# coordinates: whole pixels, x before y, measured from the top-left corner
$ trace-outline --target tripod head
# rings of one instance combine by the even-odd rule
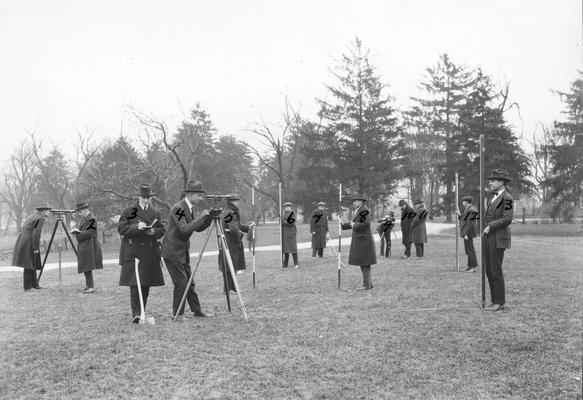
[[[205,195],[206,199],[211,201],[211,204],[209,210],[210,215],[216,220],[219,220],[223,207],[221,201],[227,199],[231,198],[231,195],[216,194],[212,195]]]
[[[74,214],[75,212],[75,210],[57,209],[51,209],[50,211],[53,216],[54,214],[57,218],[58,219],[62,219],[68,214]]]

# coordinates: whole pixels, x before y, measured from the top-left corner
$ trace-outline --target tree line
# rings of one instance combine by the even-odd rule
[[[485,134],[486,171],[499,167],[506,168],[512,179],[512,195],[536,195],[543,202],[551,202],[556,214],[580,205],[583,195],[583,139],[581,113],[583,102],[583,77],[580,72],[569,93],[557,93],[566,105],[564,119],[544,128],[543,140],[532,137],[533,152],[527,153],[519,144],[515,129],[505,118],[506,113],[520,106],[509,101],[509,85],[498,88],[481,68],[455,64],[447,54],[440,55],[435,65],[427,67],[419,83],[420,95],[411,98],[411,107],[398,109],[390,93],[390,88],[372,62],[370,53],[357,38],[331,69],[332,83],[326,85],[327,97],[316,100],[319,110],[316,121],[305,118],[286,99],[280,121],[259,121],[247,129],[245,140],[229,135],[220,135],[205,109],[198,103],[179,126],[170,129],[164,121],[131,107],[130,112],[140,128],[138,141],[122,135],[112,141],[98,142],[90,135],[78,134],[75,160],[32,134],[20,143],[3,170],[2,201],[9,206],[9,216],[2,223],[19,226],[26,214],[37,203],[45,201],[55,208],[68,208],[80,201],[88,201],[100,220],[109,221],[129,202],[135,199],[137,184],[150,183],[155,193],[154,202],[165,211],[178,199],[187,180],[202,180],[208,193],[239,193],[249,219],[270,218],[278,214],[278,185],[282,187],[285,201],[291,201],[304,210],[310,210],[319,201],[326,201],[333,210],[338,207],[338,184],[342,183],[345,194],[356,193],[367,195],[373,206],[385,206],[388,198],[403,186],[407,187],[410,200],[425,199],[431,216],[443,212],[450,221],[455,207],[454,176],[459,173],[460,193],[479,196],[479,134]],[[251,188],[255,189],[255,206],[251,208]]]

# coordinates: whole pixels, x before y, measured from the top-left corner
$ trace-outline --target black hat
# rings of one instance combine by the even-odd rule
[[[43,203],[45,204],[40,204],[35,207],[36,210],[41,211],[50,210],[53,208],[49,206],[48,203]]]
[[[288,206],[293,208],[294,207],[293,203],[289,202],[287,202],[283,204],[283,208],[284,207]]]
[[[233,201],[240,200],[240,196],[237,194],[230,194],[228,199],[227,197],[227,201]]]
[[[364,195],[356,194],[358,195],[354,195],[351,197],[352,201],[359,200],[363,201],[363,202],[367,201],[367,199]]]
[[[203,189],[203,183],[199,181],[189,181],[183,191],[183,192],[188,193],[206,193]]]
[[[89,207],[89,204],[86,202],[80,202],[76,204],[75,211],[79,211],[81,210]]]
[[[470,203],[474,202],[473,201],[473,198],[470,196],[465,196],[463,197],[462,197],[461,201],[464,202],[462,201],[466,201]]]
[[[487,180],[501,180],[506,182],[510,182],[511,180],[508,175],[507,171],[506,171],[502,169],[494,169],[487,178]]]
[[[147,184],[141,184],[139,187],[139,191],[138,195],[141,197],[151,197],[155,194],[151,192],[151,186]]]
[[[401,206],[407,205],[407,202],[405,200],[401,199],[402,200],[399,200],[398,204],[399,208]]]

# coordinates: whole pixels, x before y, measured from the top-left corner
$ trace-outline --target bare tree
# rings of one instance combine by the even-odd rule
[[[26,213],[31,207],[31,204],[36,187],[36,176],[38,172],[38,165],[34,155],[32,146],[28,140],[24,140],[19,145],[11,156],[8,167],[4,170],[3,177],[4,188],[0,192],[0,196],[5,203],[9,206],[10,212],[10,219],[14,221],[19,228]]]
[[[299,141],[297,140],[300,134],[301,117],[294,109],[286,98],[282,125],[276,125],[272,126],[262,119],[252,128],[247,130],[256,137],[263,148],[268,148],[267,152],[262,152],[260,147],[255,144],[245,143],[246,147],[257,160],[260,165],[275,176],[277,183],[281,183],[283,193],[287,192],[289,188],[289,182],[295,170],[297,157],[299,152]],[[277,203],[278,201],[278,194],[271,188],[262,187],[258,185],[248,182],[249,185],[254,187],[257,191],[268,197]]]

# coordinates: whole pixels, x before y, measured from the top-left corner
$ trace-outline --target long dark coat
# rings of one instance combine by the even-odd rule
[[[121,270],[119,284],[121,286],[137,286],[134,270],[134,257],[139,259],[138,269],[140,276],[140,282],[142,286],[164,286],[164,280],[160,263],[161,255],[160,246],[158,240],[165,235],[165,228],[161,221],[161,215],[158,209],[151,205],[144,211],[137,201],[123,210],[118,225],[118,232],[123,236],[120,251],[120,260]],[[138,224],[140,221],[150,225],[157,218],[154,228],[154,236],[147,235],[144,230],[138,230]]]
[[[412,230],[411,226],[414,218],[416,215],[415,211],[411,207],[407,205],[401,212],[401,223],[402,239],[402,243],[406,245],[412,243]]]
[[[201,232],[208,228],[212,221],[212,218],[208,212],[201,213],[197,213],[195,206],[192,214],[185,199],[183,199],[172,207],[170,211],[167,231],[162,241],[161,252],[162,257],[167,260],[182,264],[190,264],[190,237],[195,232]]]
[[[356,210],[354,217],[352,220],[353,224],[352,228],[349,223],[342,223],[342,229],[344,230],[353,229],[352,238],[349,254],[349,259],[348,263],[351,265],[363,266],[364,265],[372,265],[377,263],[374,240],[371,229],[371,213],[367,206],[364,204]]]
[[[511,249],[511,235],[509,225],[512,223],[514,206],[512,197],[506,190],[496,198],[493,202],[489,202],[486,211],[486,225],[490,227],[490,231],[488,235],[495,235],[496,239],[496,248]]]
[[[464,211],[463,214],[458,217],[460,221],[460,237],[464,238],[467,234],[468,239],[472,239],[476,237],[476,230],[477,232],[476,224],[478,220],[479,214],[476,207],[471,204],[469,204]]]
[[[283,213],[282,222],[282,243],[283,247],[282,252],[285,253],[297,253],[297,228],[295,224],[297,215],[294,211],[287,211]]]
[[[411,239],[413,243],[427,243],[426,223],[427,215],[427,211],[425,207],[419,207],[416,211],[411,225],[412,229]]]
[[[312,212],[310,219],[310,231],[312,234],[312,242],[311,247],[314,249],[322,248],[326,248],[326,238],[328,231],[328,217],[326,212],[317,209]]]
[[[40,269],[42,264],[40,257],[40,238],[45,219],[45,218],[38,212],[28,217],[23,223],[19,235],[15,244],[12,261],[12,265],[31,270]],[[35,250],[39,252],[34,253]]]
[[[78,273],[82,273],[97,269],[102,269],[103,267],[101,247],[98,240],[97,227],[97,221],[93,214],[90,213],[83,218],[78,228],[80,232],[74,235],[78,243],[77,253],[78,267]]]
[[[249,226],[240,223],[240,216],[238,207],[228,202],[221,214],[221,222],[224,229],[227,243],[235,271],[246,269],[244,250],[244,246],[242,240],[244,233],[249,232]],[[219,267],[222,272],[224,267],[223,254],[219,254]]]

